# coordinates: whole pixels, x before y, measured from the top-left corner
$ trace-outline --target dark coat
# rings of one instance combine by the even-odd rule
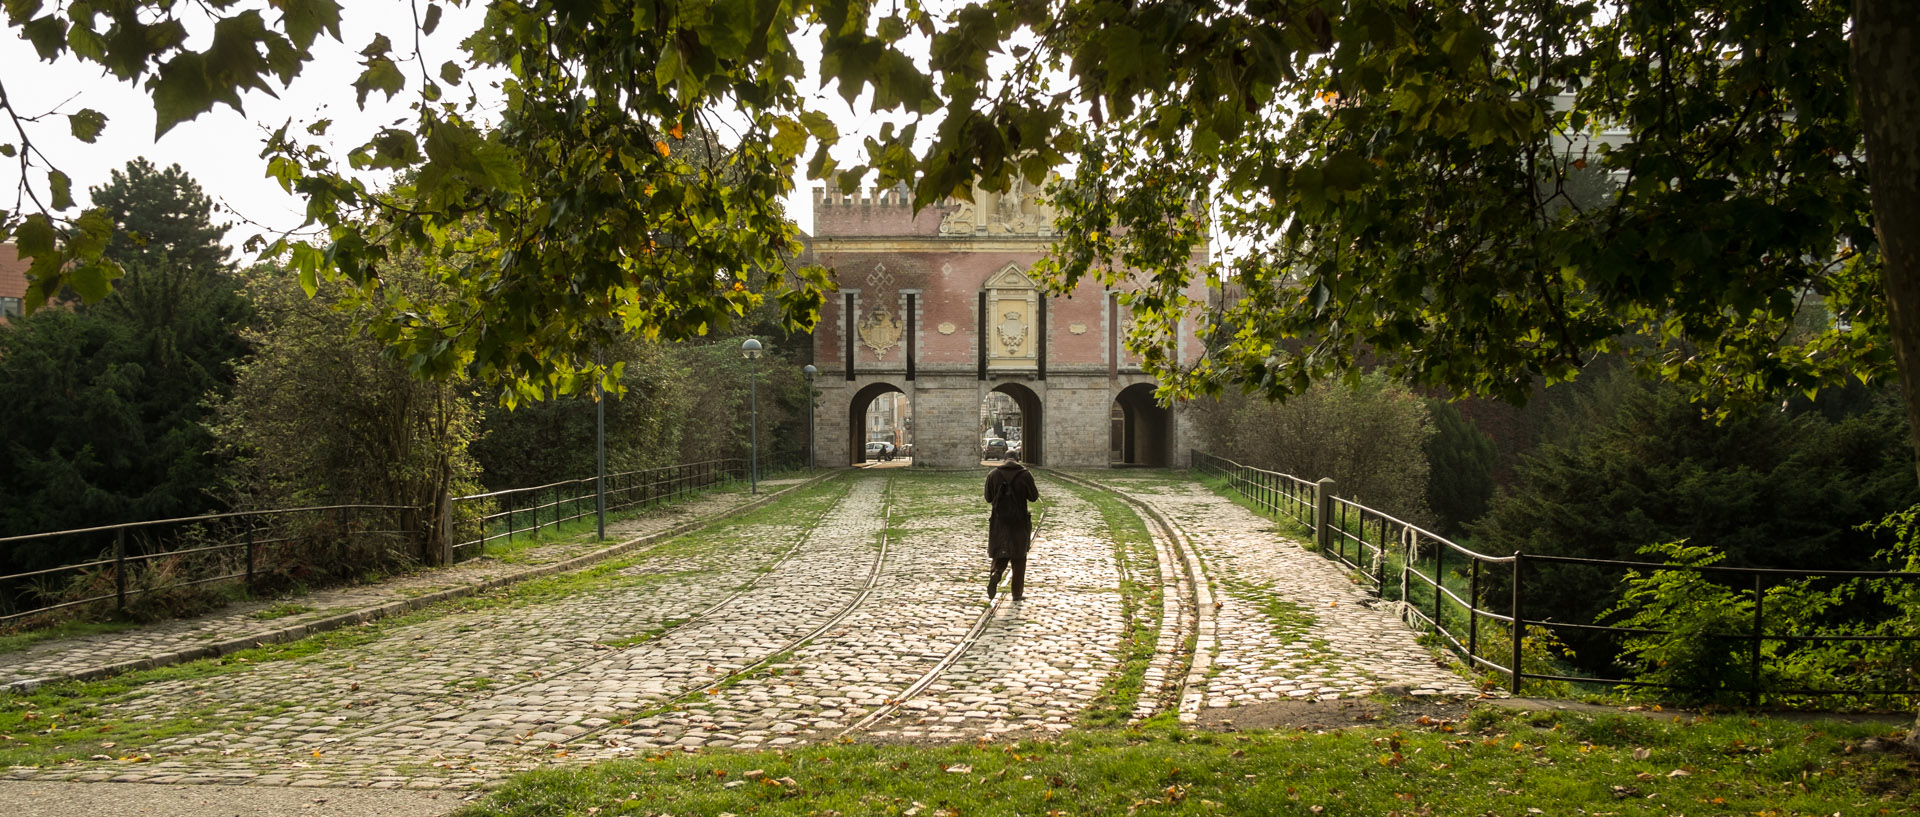
[[[1031,543],[1032,528],[1030,514],[1023,519],[1002,519],[996,511],[990,519],[989,544],[989,557],[995,558],[1024,557]],[[993,506],[1004,492],[1008,491],[1030,503],[1039,499],[1035,481],[1031,473],[1016,461],[1008,460],[992,470],[985,483],[985,499]]]

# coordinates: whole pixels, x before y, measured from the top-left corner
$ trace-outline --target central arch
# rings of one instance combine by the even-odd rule
[[[904,410],[897,412],[883,412],[882,422],[887,424],[889,415],[892,423],[883,427],[870,424],[869,415],[876,402],[887,395],[896,394],[906,397],[904,390],[890,383],[874,383],[859,390],[850,401],[848,409],[848,462],[856,465],[867,461],[866,444],[870,441],[892,442],[903,450],[910,451],[912,440],[911,400],[899,399],[896,404]]]
[[[1021,458],[1026,464],[1035,465],[1044,464],[1044,431],[1042,405],[1039,397],[1032,389],[1017,383],[1005,383],[992,388],[991,392],[1004,394],[1011,398],[1021,415]]]

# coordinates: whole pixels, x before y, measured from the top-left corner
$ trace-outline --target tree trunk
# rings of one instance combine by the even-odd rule
[[[1920,468],[1920,126],[1920,23],[1909,0],[1855,0],[1853,10],[1852,74],[1864,135],[1875,227],[1881,248],[1891,335],[1916,456],[1916,468]],[[1905,743],[1920,751],[1920,720],[1919,716]]]

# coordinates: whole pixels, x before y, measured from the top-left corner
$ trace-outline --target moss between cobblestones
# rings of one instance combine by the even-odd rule
[[[1170,728],[1084,730],[1053,741],[985,742],[938,747],[835,744],[785,751],[668,753],[589,767],[534,772],[515,779],[455,817],[533,817],[537,815],[914,815],[922,817],[992,814],[1055,815],[1118,814],[1434,815],[1522,815],[1530,813],[1634,815],[1709,814],[1824,815],[1897,815],[1920,809],[1911,760],[1895,754],[1860,752],[1862,739],[1892,736],[1885,725],[1730,717],[1667,722],[1630,715],[1537,715],[1496,711],[1476,720],[1477,733],[1440,720],[1404,729],[1358,727],[1329,733],[1193,732]]]
[[[1054,483],[1098,508],[1106,525],[1108,538],[1113,542],[1115,558],[1125,567],[1119,589],[1123,618],[1120,647],[1117,651],[1116,669],[1080,715],[1079,721],[1082,726],[1116,726],[1130,720],[1145,686],[1144,674],[1158,645],[1162,593],[1158,580],[1156,557],[1146,525],[1126,502],[1113,494],[1063,482]]]

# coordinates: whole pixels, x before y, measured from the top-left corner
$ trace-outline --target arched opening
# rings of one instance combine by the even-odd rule
[[[1171,412],[1154,400],[1154,386],[1147,384],[1136,384],[1123,389],[1115,398],[1112,413],[1111,459],[1113,464],[1158,467],[1166,467],[1172,460]]]
[[[983,462],[996,463],[1009,452],[1017,452],[1022,462],[1032,465],[1043,464],[1043,432],[1040,398],[1030,389],[1020,384],[1008,383],[994,388],[981,402],[981,458]]]
[[[913,436],[912,404],[905,392],[890,383],[876,383],[862,389],[854,395],[849,406],[849,462],[856,465],[869,462],[907,462],[911,459]]]

